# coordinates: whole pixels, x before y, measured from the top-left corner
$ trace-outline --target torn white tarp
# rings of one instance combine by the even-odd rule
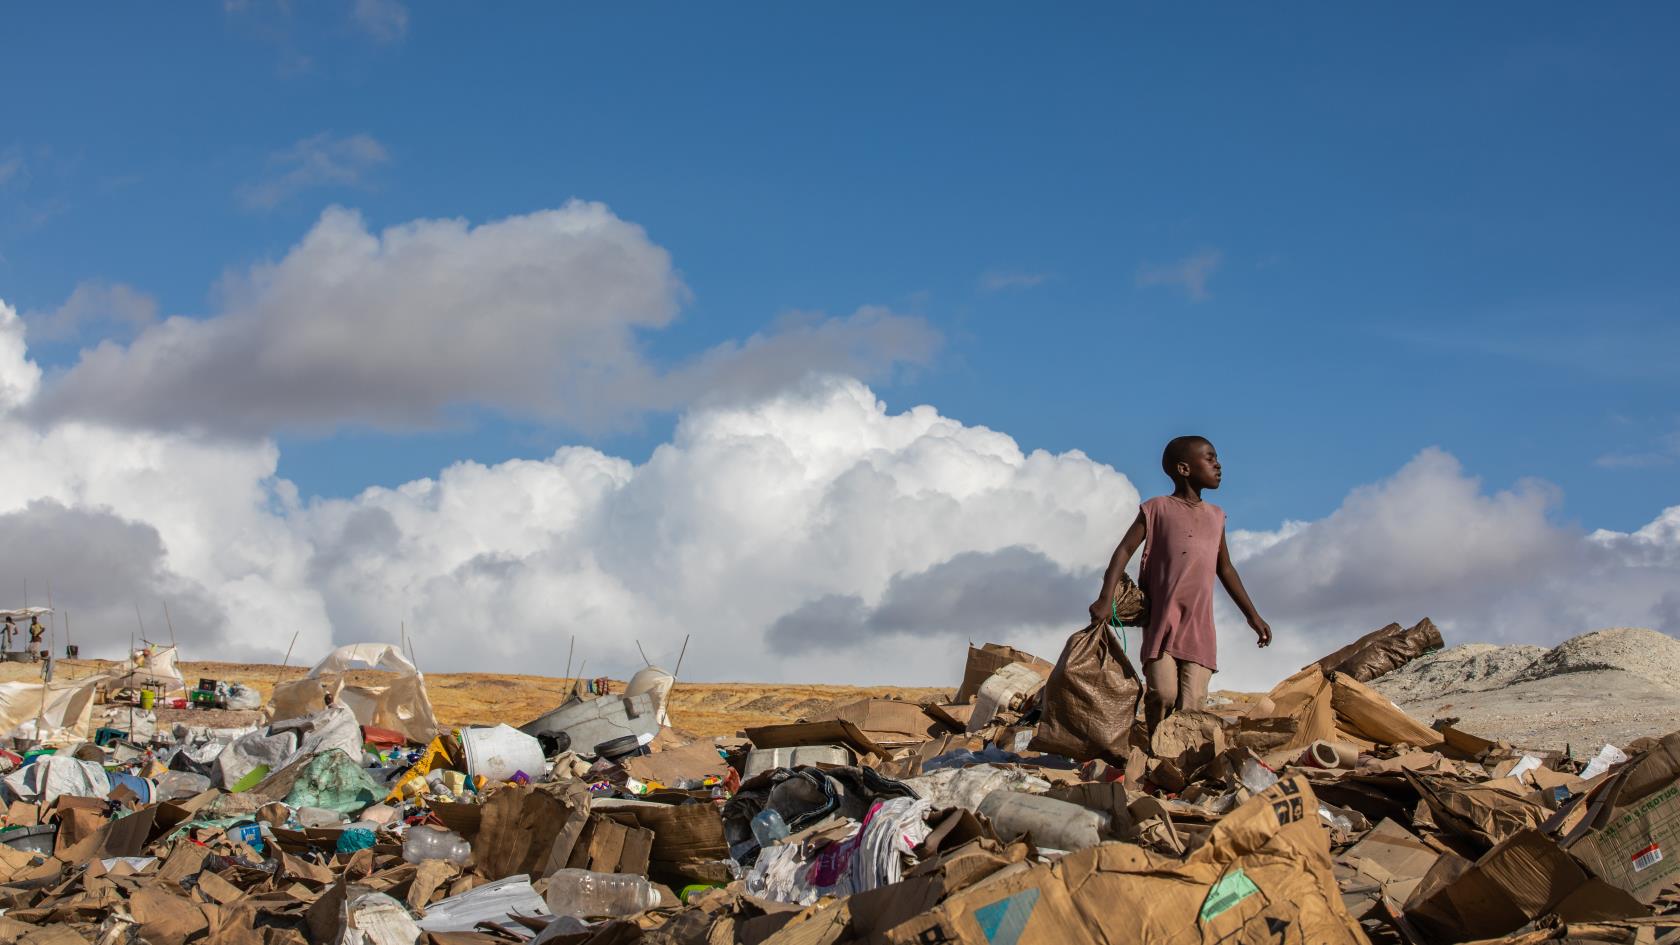
[[[123,669],[109,681],[110,689],[153,687],[159,688],[166,694],[184,690],[185,682],[177,666],[178,651],[175,646],[162,647],[149,645],[132,651]]]
[[[422,674],[394,644],[365,643],[340,647],[315,666],[305,678],[276,685],[269,707],[271,720],[285,720],[315,713],[325,708],[327,694],[332,692],[337,702],[350,707],[359,723],[395,731],[420,744],[428,743],[439,730]],[[381,684],[346,684],[342,674],[356,669],[371,669],[391,673],[390,682]],[[336,677],[329,685],[327,677]]]
[[[104,674],[76,679],[64,678],[47,683],[29,682],[0,682],[0,735],[36,738],[50,742],[89,740],[92,734],[90,724],[96,688],[108,678]]]

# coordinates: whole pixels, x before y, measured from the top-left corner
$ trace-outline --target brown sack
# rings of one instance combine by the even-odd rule
[[[1139,678],[1114,634],[1103,623],[1095,623],[1071,635],[1041,694],[1042,716],[1029,750],[1063,755],[1081,761],[1098,758],[1116,765],[1124,764],[1142,687]]]
[[[1393,671],[1427,652],[1443,648],[1444,642],[1439,631],[1427,617],[1410,629],[1404,629],[1396,622],[1367,634],[1316,662],[1317,666],[1327,675],[1333,672],[1345,674],[1361,682],[1366,682]]]

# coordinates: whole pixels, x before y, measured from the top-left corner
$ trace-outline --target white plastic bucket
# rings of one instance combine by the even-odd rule
[[[462,729],[460,735],[469,775],[484,777],[493,781],[505,781],[522,771],[533,780],[541,780],[545,770],[545,758],[540,744],[537,739],[505,724],[492,727]]]

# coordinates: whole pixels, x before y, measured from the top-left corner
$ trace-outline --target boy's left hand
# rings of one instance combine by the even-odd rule
[[[1268,623],[1257,615],[1248,619],[1249,625],[1255,632],[1257,636],[1257,646],[1263,648],[1269,645],[1271,641],[1271,631]]]

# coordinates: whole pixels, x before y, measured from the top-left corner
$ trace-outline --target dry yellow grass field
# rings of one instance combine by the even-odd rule
[[[955,688],[858,687],[826,685],[740,683],[680,683],[674,688],[669,708],[675,730],[687,736],[731,736],[747,727],[792,721],[809,716],[834,703],[872,696],[921,701],[934,697],[947,698]],[[451,725],[507,723],[518,726],[559,705],[571,686],[568,680],[546,676],[478,673],[443,673],[426,675],[428,690],[440,723]],[[179,664],[189,687],[201,677],[240,682],[259,690],[266,701],[276,681],[302,678],[308,668],[267,665],[198,661]],[[116,669],[118,664],[96,660],[60,661],[55,671],[56,678],[78,677]],[[41,668],[36,664],[0,663],[0,681],[38,681]],[[352,681],[376,683],[383,673],[356,672],[349,674]],[[614,691],[622,691],[623,681],[618,681]]]

